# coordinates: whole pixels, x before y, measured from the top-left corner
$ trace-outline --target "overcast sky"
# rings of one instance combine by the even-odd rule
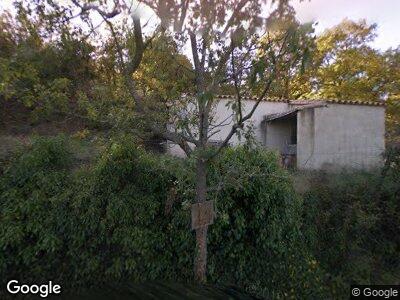
[[[374,47],[384,50],[390,47],[396,47],[400,45],[400,0],[310,0],[292,0],[292,3],[296,10],[299,19],[303,22],[313,21],[318,22],[317,29],[317,33],[335,25],[345,18],[353,20],[358,20],[364,18],[370,23],[378,23],[378,28],[377,30],[378,36],[373,44]],[[13,0],[0,0],[0,10],[10,8]]]
[[[400,0],[310,0],[305,0],[300,2],[299,0],[293,0],[292,3],[296,10],[298,19],[303,22],[314,21],[318,21],[317,32],[321,32],[325,29],[335,25],[345,18],[353,20],[358,20],[364,18],[370,23],[377,23],[378,27],[377,31],[378,35],[372,46],[385,50],[390,47],[394,48],[400,45]]]

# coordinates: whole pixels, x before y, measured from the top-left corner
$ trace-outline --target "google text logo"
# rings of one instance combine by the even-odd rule
[[[25,284],[21,284],[16,280],[12,280],[8,282],[7,287],[7,291],[12,294],[39,294],[40,297],[45,298],[51,294],[60,294],[61,292],[61,286],[57,284],[53,285],[52,281],[50,281],[46,284],[38,285],[34,284],[30,285]]]

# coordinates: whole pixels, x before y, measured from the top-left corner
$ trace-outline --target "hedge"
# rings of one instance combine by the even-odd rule
[[[192,267],[195,247],[194,234],[190,229],[190,205],[194,198],[194,162],[148,153],[130,139],[112,142],[91,167],[75,168],[68,138],[37,139],[30,148],[21,153],[9,164],[0,180],[0,284],[4,285],[11,278],[33,283],[51,281],[61,284],[65,290],[90,289],[97,286],[118,285],[126,283],[160,280],[166,282],[192,282]],[[217,216],[209,231],[208,244],[208,281],[213,284],[237,286],[255,295],[267,298],[321,298],[327,295],[343,296],[337,290],[346,289],[351,282],[381,276],[377,282],[389,282],[384,277],[393,275],[398,265],[398,239],[392,237],[390,232],[398,223],[398,173],[392,163],[387,166],[384,175],[376,177],[376,182],[353,178],[351,187],[344,182],[334,185],[315,185],[303,200],[293,189],[290,174],[281,168],[275,154],[258,148],[238,147],[223,152],[220,157],[212,162],[208,171],[209,198],[215,201]],[[389,272],[376,272],[376,263]],[[373,241],[372,237],[379,237],[379,241]]]

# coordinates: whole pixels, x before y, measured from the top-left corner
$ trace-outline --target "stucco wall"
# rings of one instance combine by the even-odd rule
[[[314,165],[313,161],[314,157],[315,141],[315,109],[307,109],[298,112],[297,117],[297,158],[296,156],[297,163],[297,167],[299,168],[308,169],[306,168],[312,169]]]
[[[365,169],[372,168],[382,165],[381,155],[385,147],[384,135],[385,131],[385,109],[381,106],[351,105],[337,104],[327,104],[329,106],[299,111],[297,117],[297,165],[299,169],[329,169],[352,168]],[[254,114],[247,124],[253,123],[256,139],[263,145],[273,149],[281,149],[283,141],[290,139],[289,130],[282,127],[283,137],[276,135],[280,132],[278,124],[272,132],[261,125],[265,115],[284,112],[290,108],[286,102],[261,102]],[[231,111],[226,105],[229,99],[221,99],[215,108],[215,123],[221,122],[231,115]],[[212,140],[221,141],[226,137],[233,123],[229,118],[223,123],[227,126],[218,127],[220,131],[213,136]],[[168,152],[177,156],[186,156],[179,146],[168,143]],[[251,109],[255,101],[247,100],[243,102],[245,114]],[[234,135],[230,142],[232,146],[245,141],[239,141],[238,136]]]
[[[344,168],[367,169],[378,167],[382,164],[382,154],[385,148],[385,111],[384,107],[378,106],[328,104],[328,107],[315,108],[299,112],[298,117],[298,147],[297,165],[301,169],[337,169]]]
[[[282,112],[288,110],[288,104],[284,102],[261,102],[254,113],[252,117],[246,124],[252,124],[254,127],[254,132],[256,139],[265,145],[265,129],[261,125],[262,119],[263,121],[265,115],[277,113]],[[215,109],[215,119],[218,121],[214,123],[220,122],[232,113],[230,109],[225,105],[228,103],[228,99],[222,99],[217,105]],[[218,140],[218,139],[222,140],[226,137],[232,127],[229,126],[220,127],[221,131],[211,138]],[[244,115],[248,113],[252,108],[255,102],[256,101],[244,100],[243,105]],[[237,135],[231,138],[231,144],[234,145],[239,144],[240,142]]]
[[[288,104],[284,102],[261,102],[254,113],[252,117],[246,124],[254,124],[254,133],[257,140],[263,145],[265,144],[265,129],[260,125],[265,115],[287,111],[288,107]],[[232,110],[227,105],[230,99],[221,99],[216,105],[214,111],[214,123],[218,124],[223,121],[232,114]],[[223,123],[228,125],[219,127],[220,132],[212,136],[211,140],[223,140],[228,134],[233,123],[231,117]],[[167,146],[169,153],[181,157],[186,156],[179,146],[169,143]],[[250,100],[243,100],[243,110],[245,114],[251,110],[255,102]],[[232,137],[230,144],[235,145],[245,141],[240,141],[237,135]]]

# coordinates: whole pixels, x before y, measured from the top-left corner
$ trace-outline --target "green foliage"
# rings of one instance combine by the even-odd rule
[[[32,282],[51,280],[61,283],[66,290],[118,283],[158,280],[169,281],[191,281],[194,252],[194,234],[190,229],[190,206],[194,198],[194,177],[191,159],[184,161],[147,153],[128,137],[112,142],[92,167],[77,170],[72,168],[73,159],[68,141],[62,137],[49,139],[37,139],[29,149],[20,153],[5,170],[0,180],[0,262],[1,285],[11,278]],[[209,251],[208,278],[210,283],[238,286],[254,294],[269,298],[322,298],[326,294],[338,299],[347,297],[348,286],[353,283],[393,284],[399,280],[399,222],[400,168],[398,149],[388,152],[385,166],[381,174],[358,173],[320,176],[305,196],[304,201],[295,194],[288,173],[280,168],[275,154],[251,146],[223,150],[220,158],[211,164],[208,171],[209,199],[215,200],[216,216],[214,224],[209,228],[208,247]]]
[[[123,142],[113,142],[92,168],[79,170],[73,173],[69,171],[71,156],[63,138],[36,141],[29,151],[22,154],[10,165],[1,181],[0,197],[1,201],[0,261],[2,280],[14,277],[28,281],[51,280],[62,283],[65,289],[82,288],[118,282],[156,280],[191,281],[194,252],[194,235],[190,228],[190,204],[193,198],[193,179],[186,162],[148,154],[125,137]],[[262,150],[238,149],[225,151],[221,160],[213,163],[209,171],[210,186],[215,188],[209,195],[216,201],[217,215],[215,223],[210,229],[209,244],[209,278],[212,283],[233,284],[259,295],[277,298],[286,298],[301,295],[308,297],[320,295],[321,290],[318,264],[307,252],[301,240],[300,225],[300,201],[293,192],[288,175],[279,167],[275,156]]]
[[[94,77],[94,66],[91,56],[95,48],[85,41],[79,40],[76,33],[65,29],[55,41],[48,41],[44,31],[44,26],[41,22],[30,18],[28,12],[21,8],[15,18],[5,14],[0,16],[0,40],[4,41],[4,50],[0,54],[0,101],[18,101],[33,111],[33,119],[37,120],[41,118],[50,119],[55,115],[62,113],[70,113],[78,91],[86,91]]]
[[[186,163],[149,155],[132,143],[125,141],[121,143],[113,143],[90,174],[83,173],[78,181],[84,183],[75,197],[72,214],[78,216],[73,227],[79,234],[74,236],[71,256],[75,258],[80,269],[78,282],[85,282],[90,278],[88,285],[132,279],[138,281],[161,279],[166,280],[191,281],[194,252],[194,237],[190,229],[190,204],[193,198],[194,177]],[[261,296],[287,297],[301,294],[305,296],[317,295],[320,291],[317,263],[307,253],[301,242],[301,235],[299,231],[299,202],[290,186],[288,175],[278,166],[276,156],[261,150],[238,149],[226,151],[222,160],[215,163],[210,170],[210,186],[217,188],[210,195],[216,202],[218,213],[215,224],[210,228],[209,247],[209,276],[211,282],[222,284],[235,284]],[[249,156],[253,158],[250,162],[243,158]]]
[[[210,196],[215,197],[217,214],[215,224],[210,227],[209,248],[209,271],[212,282],[224,283],[231,282],[265,298],[315,298],[322,297],[324,292],[320,283],[322,279],[318,264],[308,253],[303,242],[303,237],[300,231],[301,217],[301,200],[294,192],[289,175],[278,164],[279,159],[275,154],[260,148],[252,149],[246,147],[226,150],[220,159],[213,164],[210,173],[210,186],[217,188]]]
[[[315,53],[315,77],[316,97],[331,99],[346,99],[368,101],[375,101],[381,99],[386,92],[386,77],[391,76],[393,80],[394,73],[386,74],[387,70],[387,64],[384,56],[378,51],[372,48],[368,43],[372,41],[376,36],[375,32],[376,24],[368,25],[364,19],[358,22],[345,20],[336,26],[325,31],[317,40],[317,49]]]
[[[261,82],[265,81],[266,76],[265,71],[266,70],[275,76],[269,92],[269,97],[273,98],[296,99],[309,87],[308,77],[303,75],[311,63],[313,58],[311,54],[315,49],[315,40],[313,24],[309,23],[301,24],[296,18],[294,10],[291,6],[287,6],[284,10],[284,15],[281,11],[278,15],[272,15],[269,28],[266,34],[260,38],[260,42],[261,48],[258,54],[262,60],[256,63],[256,67],[250,77],[250,86],[254,83],[254,76],[258,75]],[[273,66],[276,70],[267,70]],[[277,58],[282,55],[281,59]]]
[[[180,96],[191,91],[193,86],[193,71],[189,60],[179,52],[178,46],[171,37],[164,33],[158,33],[149,43],[144,54],[140,66],[132,75],[139,93],[146,99],[145,104],[147,109],[153,112],[150,119],[154,123],[166,124],[172,116],[186,108],[187,102]],[[124,76],[118,71],[118,64],[112,38],[110,38],[100,50],[100,58],[97,62],[98,72],[96,81],[87,93],[81,92],[78,96],[78,106],[81,114],[86,116],[93,125],[102,123],[121,131],[134,131],[139,135],[144,136],[147,132],[143,128],[143,116],[137,114],[135,102],[129,92]],[[124,36],[120,37],[119,43],[125,43],[134,49],[134,41],[133,32],[127,28]],[[129,51],[135,52],[131,48]],[[159,66],[169,66],[161,68]],[[136,124],[133,128],[132,123]]]
[[[400,48],[390,49],[386,51],[380,51],[372,47],[370,43],[376,38],[376,24],[369,25],[364,19],[357,22],[345,19],[339,24],[325,31],[316,40],[316,47],[312,53],[311,67],[300,78],[300,82],[295,80],[290,83],[293,96],[298,95],[303,98],[322,99],[336,99],[370,101],[379,101],[386,100],[387,106],[387,123],[388,141],[399,142],[400,122],[399,106],[400,92]]]
[[[174,178],[163,162],[159,163],[158,158],[147,154],[132,142],[126,141],[122,143],[113,143],[100,159],[91,171],[78,174],[77,180],[81,183],[78,187],[72,203],[72,225],[76,232],[71,237],[71,254],[74,259],[74,263],[80,272],[75,274],[78,283],[97,284],[132,279],[136,281],[143,281],[166,277],[175,276],[179,274],[171,260],[175,259],[177,254],[169,252],[175,250],[168,247],[174,236],[169,234],[171,223],[171,217],[166,216],[164,212],[165,201],[173,182]],[[186,233],[185,240],[190,240]]]
[[[397,102],[400,88],[399,81],[399,49],[390,49],[384,52],[374,49],[370,44],[376,37],[376,24],[369,25],[365,20],[353,21],[345,19],[340,23],[328,29],[315,38],[310,35],[313,31],[313,26],[301,26],[297,33],[303,37],[303,46],[308,45],[309,52],[305,53],[308,60],[307,68],[302,68],[302,65],[296,65],[286,74],[282,74],[283,78],[276,82],[273,91],[273,96],[288,99],[306,98],[313,99],[336,99],[370,101],[376,101],[388,98],[390,107]]]
[[[330,289],[330,293],[335,298],[348,298],[349,284],[393,284],[399,281],[400,262],[399,257],[400,241],[396,232],[400,230],[399,213],[400,187],[398,162],[399,158],[398,154],[390,156],[383,174],[359,173],[332,175],[320,175],[318,180],[314,182],[310,190],[306,195],[304,210],[305,218],[303,230],[315,255],[320,262],[323,269],[331,275],[325,283]]]
[[[174,42],[172,38],[166,34],[158,34],[152,41],[144,55],[140,68],[135,72],[134,76],[142,93],[151,99],[166,102],[181,97],[182,93],[188,93],[193,91],[194,73],[192,65],[186,56],[179,53],[178,45]],[[160,68],[160,66],[168,66],[168,68]]]
[[[38,139],[34,142],[30,150],[20,154],[6,170],[0,180],[0,267],[2,285],[7,279],[16,278],[22,280],[41,282],[50,279],[56,270],[62,274],[65,263],[63,258],[67,250],[65,226],[67,219],[65,207],[68,203],[61,196],[69,187],[70,181],[68,169],[71,161],[71,156],[64,138],[59,137],[52,140]]]

